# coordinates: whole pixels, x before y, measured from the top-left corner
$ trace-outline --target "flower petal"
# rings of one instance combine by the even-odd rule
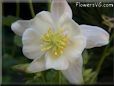
[[[64,56],[66,56],[69,61],[72,62],[77,59],[78,59],[78,58],[82,53],[86,46],[86,41],[85,37],[81,36],[75,36],[77,37],[73,37],[71,40],[71,41],[68,46],[65,50],[64,52]]]
[[[72,11],[66,0],[52,0],[51,9],[51,13],[54,19],[58,20],[63,14],[67,15],[67,17],[72,18]]]
[[[99,27],[95,26],[87,25],[80,25],[80,27],[84,35],[87,39],[87,43],[86,48],[100,47],[101,46],[105,45],[109,43],[109,36],[108,32],[107,32],[103,29]]]
[[[42,54],[41,49],[41,43],[42,45],[40,38],[41,40],[41,36],[47,32],[49,28],[50,28],[54,29],[53,28],[51,20],[51,17],[49,13],[44,11],[40,13],[39,13],[35,19],[33,20],[32,21],[31,28],[26,29],[24,33],[23,34],[22,40],[23,42],[23,51],[24,55],[28,57],[30,59],[36,59],[34,58],[39,57],[40,54]]]
[[[66,34],[69,40],[68,44],[64,52],[64,55],[67,57],[73,58],[72,57],[74,58],[69,60],[73,60],[75,58],[73,57],[78,57],[78,55],[82,55],[81,54],[84,49],[86,45],[86,39],[83,35],[78,24],[76,22],[69,18],[67,18],[63,16],[64,17],[61,17],[60,21],[58,23],[58,28],[60,28],[64,30],[64,34]]]
[[[58,22],[57,25],[58,23],[57,28],[63,29],[65,33],[66,34],[71,37],[74,36],[78,35],[76,36],[82,35],[79,25],[73,20],[70,18],[63,16],[62,16]]]
[[[35,58],[40,56],[42,53],[41,51],[40,40],[39,36],[36,30],[31,28],[27,29],[24,33],[22,37],[23,47],[23,54],[30,59],[35,59]]]
[[[11,28],[17,35],[22,36],[22,35],[26,28],[27,30],[28,26],[29,28],[31,24],[31,21],[27,20],[19,20],[15,22],[11,25]]]
[[[67,57],[62,56],[64,55],[57,57],[52,57],[51,54],[50,56],[48,52],[45,57],[46,61],[46,68],[48,69],[52,68],[58,70],[63,70],[68,68],[69,64],[67,59],[65,58]]]
[[[34,26],[37,28],[38,24],[39,25],[41,26],[42,25],[43,26],[45,26],[41,24],[42,21],[45,22],[49,23],[47,24],[54,25],[52,24],[53,22],[53,21],[51,17],[51,14],[50,13],[46,11],[41,11],[43,12],[38,13],[35,18],[34,18],[30,20],[19,20],[13,23],[11,26],[12,29],[17,35],[22,36],[23,32],[28,28],[30,28]],[[39,22],[40,19],[41,22]],[[36,25],[36,23],[37,23],[37,24]],[[47,28],[48,28],[48,27],[47,26]]]
[[[32,22],[32,26],[31,27],[36,29],[40,32],[41,32],[42,35],[42,31],[44,33],[48,31],[49,28],[54,29],[55,29],[55,27],[54,22],[50,13],[46,11],[44,11],[40,12],[40,13],[36,15],[36,19],[35,17]]]
[[[38,58],[34,59],[32,63],[28,66],[27,71],[27,72],[31,73],[40,72],[46,70],[45,61],[44,57],[39,58],[41,59]]]
[[[62,70],[63,75],[64,75],[69,82],[73,84],[79,84],[83,83],[82,69],[82,67],[83,61],[81,56],[79,57],[78,58],[78,59],[73,62],[75,63],[70,63],[68,69],[64,70]]]

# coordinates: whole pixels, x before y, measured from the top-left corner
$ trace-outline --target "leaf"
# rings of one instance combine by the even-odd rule
[[[14,39],[14,43],[18,46],[21,47],[22,45],[22,40],[20,36],[15,35]]]
[[[96,74],[96,72],[94,71],[91,70],[93,69],[85,69],[83,73],[84,78],[84,82],[87,84],[90,84],[96,82],[92,80],[93,76],[97,75]]]
[[[11,77],[4,75],[6,76],[2,77],[2,84],[7,84],[11,83]],[[1,83],[0,82],[0,84],[1,84]]]
[[[42,76],[42,72],[37,72],[39,73],[35,73],[35,75],[33,79],[35,80],[40,77]]]
[[[10,27],[12,23],[19,19],[18,17],[12,16],[6,16],[8,17],[3,17],[2,21],[4,22],[2,22],[4,26],[9,26]]]
[[[8,70],[10,70],[10,67],[18,62],[10,55],[11,54],[6,53],[4,54],[3,55],[3,61],[4,65],[3,63],[3,69]]]
[[[92,69],[86,69],[84,72],[84,76],[88,76],[92,71]]]
[[[88,53],[86,49],[83,53],[83,57],[84,65],[87,64],[90,58],[90,55],[89,57]]]
[[[19,64],[12,67],[12,69],[17,70],[23,72],[28,73],[26,69],[27,68],[29,64],[27,63],[25,64]]]

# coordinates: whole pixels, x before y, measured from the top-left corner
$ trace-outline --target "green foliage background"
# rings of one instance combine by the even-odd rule
[[[24,63],[30,63],[31,61],[24,56],[22,52],[22,44],[21,37],[15,35],[11,30],[11,24],[17,20],[20,19],[31,19],[34,14],[35,12],[35,14],[43,10],[48,10],[49,6],[49,4],[47,3],[33,3],[34,10],[32,13],[30,10],[30,6],[32,9],[32,4],[28,3],[3,3],[3,10],[2,29],[2,45],[3,43],[2,52],[2,56],[3,60],[2,71],[3,74],[2,79],[2,84],[47,84],[69,84],[69,83],[62,74],[58,71],[52,69],[45,71],[33,74],[30,74],[23,71],[23,69],[28,65]],[[107,45],[102,47],[85,50],[84,49],[83,55],[84,65],[83,73],[85,84],[104,83],[112,83],[113,81],[113,54],[114,48],[113,44],[114,34],[113,30],[114,28],[112,28],[110,32],[108,31],[109,27],[102,23],[103,22],[102,15],[105,15],[109,17],[114,17],[114,12],[113,14],[114,8],[109,7],[105,8],[99,8],[95,7],[93,8],[91,7],[87,8],[83,8],[77,7],[76,8],[75,3],[69,3],[72,9],[73,13],[73,18],[76,22],[80,24],[84,24],[95,25],[103,28],[109,32],[110,36],[110,43]],[[19,64],[25,64],[23,65],[17,65]],[[11,6],[11,8],[9,8],[9,9],[7,8]],[[10,9],[10,12],[8,12],[9,10]],[[26,9],[26,13],[25,11]]]

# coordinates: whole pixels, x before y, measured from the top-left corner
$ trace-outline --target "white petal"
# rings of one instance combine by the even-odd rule
[[[64,52],[64,55],[70,58],[74,58],[69,60],[73,60],[75,58],[73,57],[78,57],[78,55],[82,55],[81,54],[84,49],[86,45],[86,39],[83,35],[78,24],[76,22],[69,18],[65,18],[64,15],[62,19],[62,16],[60,20],[58,23],[58,28],[63,29],[64,30],[64,34],[66,34],[68,36],[69,40],[69,42]]]
[[[67,59],[65,58],[67,57],[61,56],[57,57],[53,57],[47,53],[45,57],[46,61],[46,68],[48,69],[52,68],[58,70],[63,70],[68,68],[69,64]]]
[[[99,27],[95,26],[85,25],[80,25],[80,27],[83,33],[87,39],[87,43],[86,48],[100,47],[101,46],[105,45],[109,43],[109,36],[108,32],[107,32],[103,29]]]
[[[24,55],[31,59],[35,59],[37,57],[41,54],[42,54],[41,49],[41,36],[46,33],[47,33],[48,29],[51,28],[53,29],[53,26],[51,25],[53,25],[51,21],[51,17],[49,13],[44,11],[40,13],[39,13],[34,20],[32,20],[31,28],[25,30],[25,33],[24,31],[22,39],[23,41],[23,51]]]
[[[34,61],[28,66],[27,71],[27,72],[31,73],[40,72],[46,70],[45,61],[44,57],[39,58],[41,59],[38,58],[34,59]]]
[[[13,23],[11,26],[12,29],[17,35],[22,36],[23,32],[28,28],[32,28],[30,27],[35,28],[33,27],[37,28],[38,25],[41,25],[38,27],[42,27],[41,26],[44,27],[48,28],[52,26],[51,25],[54,25],[52,24],[53,22],[53,21],[51,17],[51,14],[50,13],[46,11],[41,11],[43,12],[38,13],[35,18],[34,18],[30,20],[19,20]],[[48,27],[47,27],[44,25],[43,24],[44,21],[47,25],[48,23]]]
[[[46,22],[50,24],[53,24],[52,16],[50,12],[46,11],[41,11],[41,12],[37,14],[33,21],[38,19],[39,18],[41,20]]]
[[[30,26],[36,29],[38,29],[39,32],[43,32],[47,32],[47,31],[49,28],[54,29],[55,29],[54,22],[50,13],[46,11],[44,11],[40,12],[40,13],[36,15],[36,19],[35,17],[32,22],[32,26]],[[40,30],[41,30],[42,31],[40,31]]]
[[[66,17],[72,18],[72,11],[66,0],[52,0],[51,9],[51,13],[54,19],[58,20],[63,14],[66,15],[68,16]]]
[[[64,75],[69,82],[73,84],[79,84],[83,83],[82,69],[82,67],[83,61],[81,56],[79,57],[78,58],[78,59],[73,62],[75,63],[70,63],[68,69],[64,70],[62,70],[63,75]]]
[[[11,28],[17,35],[22,36],[22,35],[26,28],[30,27],[31,23],[31,21],[27,20],[19,20],[15,22],[11,25]]]
[[[71,37],[72,36],[76,36],[77,35],[78,36],[82,34],[79,26],[75,21],[71,19],[64,16],[62,16],[58,22],[58,25],[57,25],[59,29],[63,29],[65,33],[66,34]]]
[[[75,36],[77,37],[73,37],[70,41],[70,42],[64,52],[64,56],[66,56],[69,61],[72,62],[77,59],[78,59],[78,58],[82,53],[86,46],[86,41],[85,37],[81,36]]]
[[[36,30],[31,28],[27,29],[24,33],[22,37],[23,47],[23,54],[30,59],[35,59],[35,58],[40,56],[42,54],[41,49],[41,45],[40,47],[41,43],[40,45],[40,39],[38,34]]]

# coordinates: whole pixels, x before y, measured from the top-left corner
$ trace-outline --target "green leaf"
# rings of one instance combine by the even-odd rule
[[[3,55],[3,61],[4,65],[3,63],[3,69],[8,70],[10,70],[10,67],[18,62],[10,55],[11,54],[6,53],[4,54]]]
[[[13,70],[17,70],[23,72],[28,73],[26,69],[27,68],[29,64],[27,63],[25,64],[19,64],[12,67]]]
[[[14,39],[14,43],[18,46],[21,47],[22,45],[22,38],[19,36],[15,35]]]
[[[2,22],[3,20],[3,25],[5,26],[9,26],[10,27],[12,23],[19,19],[20,18],[18,18],[14,16],[6,16],[8,17],[3,17]]]
[[[34,79],[36,80],[38,78],[42,76],[42,72],[37,72],[39,73],[35,73]]]
[[[2,84],[10,84],[11,82],[11,77],[4,75],[6,76],[2,77]]]
[[[86,69],[84,72],[84,76],[88,76],[92,71],[92,69]]]
[[[96,74],[96,72],[94,71],[91,70],[93,69],[85,69],[83,73],[84,78],[84,82],[87,84],[91,84],[95,82],[95,81],[92,80],[93,76],[97,75]]]
[[[83,53],[83,58],[84,64],[87,64],[90,58],[89,54],[88,53],[86,49]]]

